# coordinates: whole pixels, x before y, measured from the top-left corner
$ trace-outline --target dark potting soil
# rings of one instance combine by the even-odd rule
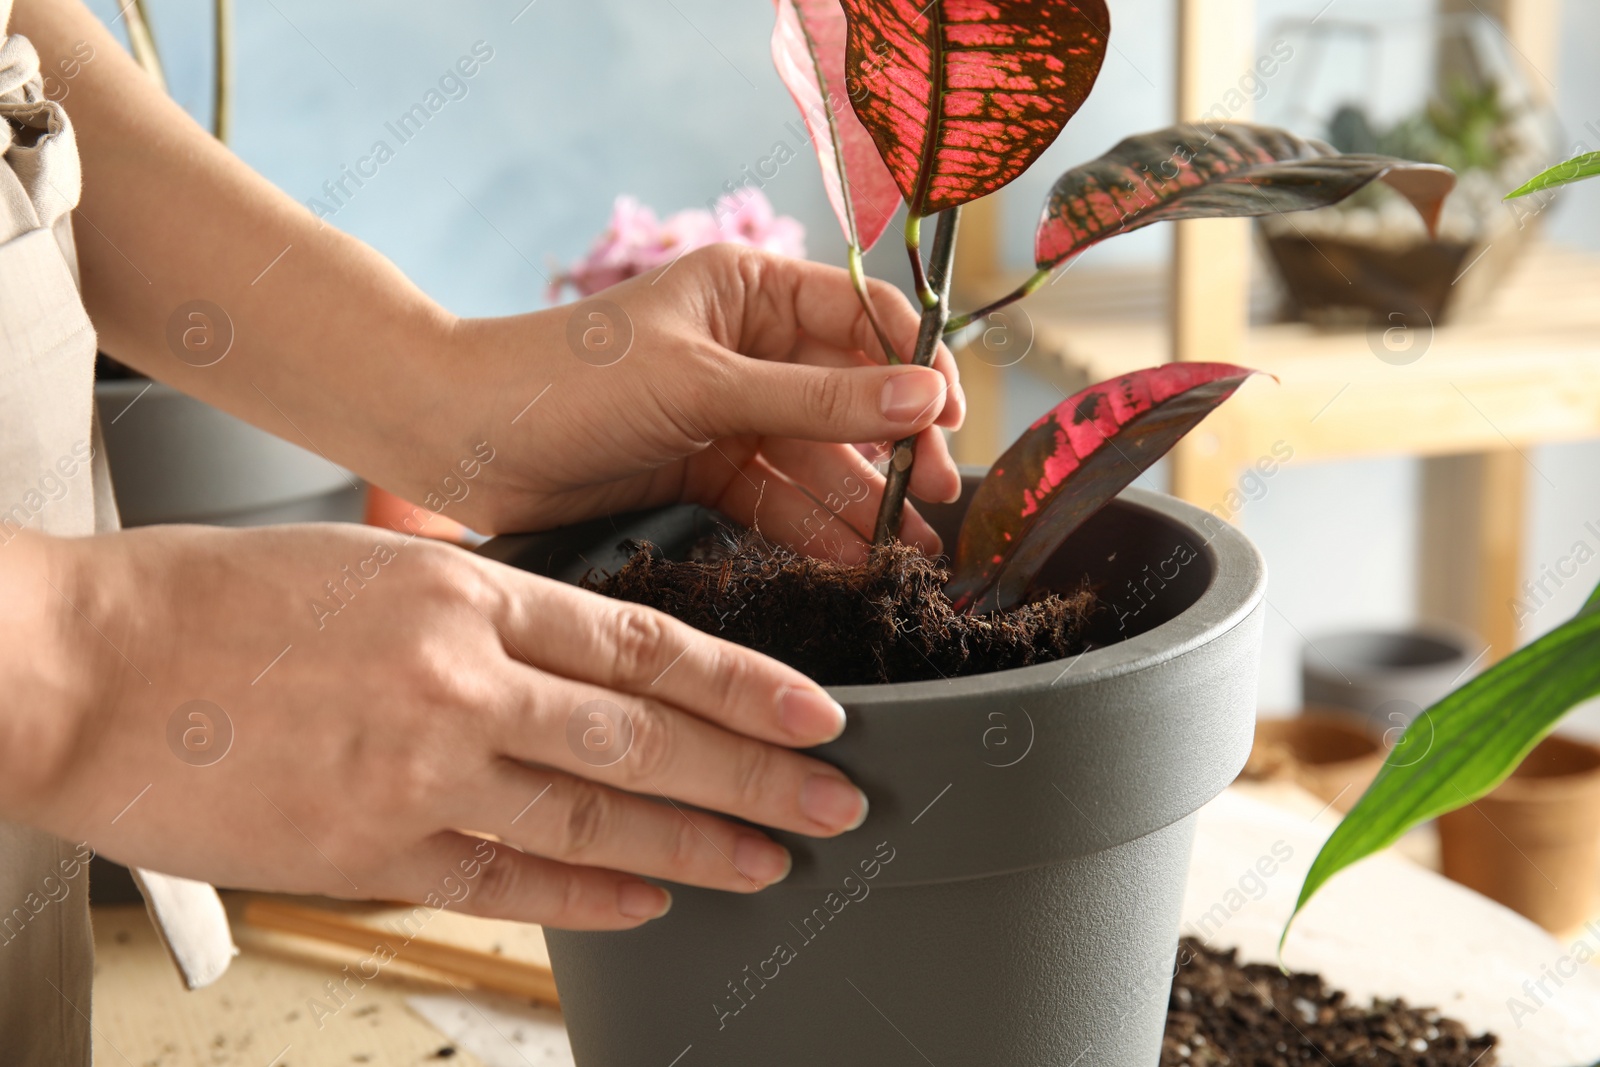
[[[1096,600],[1087,587],[1069,596],[1051,595],[1009,611],[980,616],[957,614],[943,591],[949,570],[902,543],[875,547],[864,564],[846,565],[801,555],[751,534],[723,534],[702,541],[684,562],[667,560],[649,544],[638,544],[628,562],[614,574],[585,577],[584,585],[603,594],[656,608],[701,630],[772,656],[825,685],[869,684],[946,678],[1015,668],[1075,655],[1084,648],[1080,635]]]
[[[1402,1001],[1375,1001],[1365,1008],[1348,1002],[1342,992],[1329,990],[1318,974],[1285,974],[1271,964],[1239,964],[1234,951],[1216,952],[1187,937],[1180,944],[1179,964],[1170,998],[1160,1067],[1415,1067],[1496,1067],[1495,1036],[1470,1034],[1464,1026],[1427,1008],[1411,1008]]]

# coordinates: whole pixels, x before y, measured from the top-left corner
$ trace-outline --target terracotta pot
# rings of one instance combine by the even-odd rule
[[[475,541],[473,533],[456,520],[414,504],[377,486],[368,486],[363,522],[370,525],[458,544],[481,544],[481,538]]]
[[[1363,727],[1346,716],[1310,708],[1297,717],[1258,720],[1250,758],[1241,777],[1252,780],[1290,779],[1341,812],[1348,811],[1377,775],[1388,753],[1384,746]]]
[[[1571,931],[1593,916],[1600,901],[1600,747],[1553,735],[1537,746],[1513,775],[1485,799],[1439,818],[1442,868],[1447,876],[1515,910],[1554,933]]]

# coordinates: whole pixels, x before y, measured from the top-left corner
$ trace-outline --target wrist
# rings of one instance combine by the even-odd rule
[[[78,543],[25,530],[0,544],[0,603],[6,604],[13,620],[12,637],[0,644],[0,681],[7,696],[0,703],[0,817],[29,819],[66,769],[87,715],[95,700],[95,681],[102,659],[98,650],[87,647],[79,630],[90,630],[72,606],[82,588]]]
[[[451,417],[430,419],[433,436],[424,459],[413,471],[422,488],[409,500],[482,532],[496,532],[517,514],[514,503],[526,492],[525,467],[512,461],[514,456],[546,453],[532,442],[549,411],[544,394],[557,387],[558,365],[555,346],[560,345],[565,316],[548,310],[506,317],[456,320],[431,380],[449,397]]]

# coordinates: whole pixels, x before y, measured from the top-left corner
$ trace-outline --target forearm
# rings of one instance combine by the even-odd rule
[[[10,30],[32,39],[47,69],[84,40],[94,47],[94,59],[81,67],[64,104],[76,130],[83,167],[83,192],[75,230],[86,303],[104,351],[134,368],[381,481],[432,462],[431,452],[454,453],[471,428],[455,427],[448,443],[428,439],[434,391],[423,384],[443,361],[455,321],[377,252],[322,222],[229,153],[154,85],[79,0],[17,0]],[[220,306],[231,324],[232,344],[224,359],[208,367],[205,348],[190,353],[168,335],[204,325],[180,310],[198,299]],[[219,339],[229,326],[216,322]]]
[[[91,705],[105,664],[98,650],[73,644],[79,636],[71,603],[78,598],[78,584],[62,540],[25,530],[0,541],[0,601],[7,606],[9,639],[0,643],[0,683],[6,695],[0,702],[0,819],[30,822],[38,818],[37,802],[64,765],[86,708]]]

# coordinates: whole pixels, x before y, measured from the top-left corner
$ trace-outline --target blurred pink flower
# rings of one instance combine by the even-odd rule
[[[771,204],[759,190],[749,190],[744,193],[723,197],[717,204],[717,224],[723,241],[746,244],[769,251],[798,258],[804,258],[804,226],[792,217],[776,215]]]
[[[550,284],[549,299],[557,301],[567,287],[584,297],[670,262],[695,249],[722,242],[741,244],[797,258],[805,257],[804,226],[792,217],[776,215],[770,202],[759,190],[747,188],[721,198],[712,210],[686,209],[660,221],[651,209],[630,196],[619,196],[614,203],[610,224],[582,259],[557,274]]]

